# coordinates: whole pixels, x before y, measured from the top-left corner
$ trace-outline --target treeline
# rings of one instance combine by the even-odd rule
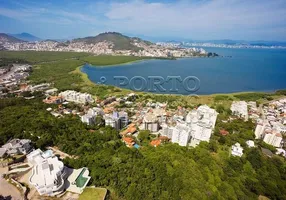
[[[271,158],[265,157],[258,148],[249,149],[245,145],[245,141],[253,138],[253,123],[238,120],[226,125],[219,121],[218,127],[228,129],[231,135],[221,136],[216,128],[215,133],[211,139],[210,143],[203,142],[196,148],[181,147],[175,144],[168,144],[156,148],[145,146],[138,150],[127,148],[121,141],[118,133],[110,127],[89,127],[81,122],[77,116],[67,116],[63,118],[56,118],[46,111],[47,106],[38,99],[30,100],[20,100],[11,99],[11,103],[0,101],[0,105],[4,105],[0,109],[0,141],[1,145],[11,138],[27,138],[32,140],[37,147],[44,148],[50,145],[55,145],[67,153],[78,156],[78,159],[64,159],[66,165],[77,168],[85,166],[89,168],[92,179],[90,184],[109,188],[112,192],[112,198],[139,200],[144,199],[224,199],[257,199],[258,195],[264,195],[272,199],[286,199],[286,165],[284,159],[278,156]],[[230,156],[230,146],[236,142],[240,142],[245,148],[244,154],[241,158]]]
[[[28,61],[24,59],[14,58],[1,58],[0,56],[0,68],[3,67],[8,67],[12,66],[12,64],[18,63],[23,64],[23,63],[27,64],[29,63]]]

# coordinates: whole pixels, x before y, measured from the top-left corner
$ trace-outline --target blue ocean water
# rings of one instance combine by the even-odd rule
[[[143,76],[147,81],[147,86],[141,88],[145,91],[151,90],[156,93],[175,93],[187,95],[192,93],[199,94],[229,93],[247,91],[274,91],[278,89],[286,89],[286,49],[235,49],[213,48],[206,48],[207,51],[217,53],[222,57],[208,58],[186,58],[175,60],[147,60],[129,64],[105,67],[85,65],[81,71],[87,74],[91,81],[96,82],[105,82],[103,84],[119,86],[119,82],[123,83],[123,80],[114,79],[114,76],[127,76],[129,83],[122,87],[130,89],[139,89],[143,84],[139,77],[136,81],[129,81],[135,76]],[[156,91],[148,84],[152,84],[152,81],[148,80],[148,76],[162,76],[165,82],[168,76],[179,76],[183,79],[189,76],[196,76],[200,81],[198,90],[194,92],[187,91],[182,82],[177,81],[176,85],[177,91],[171,91],[172,85],[172,81],[166,82],[162,85],[165,91],[160,90],[155,87]],[[198,81],[188,81],[189,87],[198,86]]]

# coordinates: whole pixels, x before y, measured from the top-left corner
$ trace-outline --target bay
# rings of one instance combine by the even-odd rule
[[[204,48],[210,52],[217,52],[221,57],[207,58],[185,58],[174,60],[146,60],[138,62],[112,66],[93,66],[86,64],[81,70],[88,75],[89,79],[96,83],[101,83],[109,85],[113,85],[135,90],[143,86],[142,81],[138,78],[130,82],[132,77],[143,77],[147,80],[147,84],[143,91],[159,93],[171,93],[187,95],[192,93],[201,94],[227,93],[253,91],[266,91],[268,92],[286,88],[286,49],[237,49],[215,48]],[[200,81],[198,90],[190,92],[184,87],[183,82],[177,81],[176,87],[178,90],[174,92],[174,85],[172,85],[172,81],[166,82],[167,78],[171,76],[180,76],[182,80],[189,76],[196,76]],[[148,79],[149,76],[160,76],[166,81],[161,85],[165,90],[151,86],[153,79]],[[114,78],[114,76],[125,76],[129,80],[128,84],[124,86],[120,86],[118,78]],[[198,86],[198,82],[188,81],[189,87]]]

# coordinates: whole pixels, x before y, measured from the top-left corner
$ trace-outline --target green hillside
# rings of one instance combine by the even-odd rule
[[[138,51],[142,48],[140,48],[132,44],[134,40],[137,40],[144,41],[138,38],[131,38],[129,37],[116,32],[105,32],[107,33],[102,33],[94,37],[88,37],[75,39],[71,42],[82,42],[91,44],[95,44],[100,42],[104,42],[105,41],[113,43],[113,50],[127,50]],[[151,42],[147,42],[145,43],[149,43]]]

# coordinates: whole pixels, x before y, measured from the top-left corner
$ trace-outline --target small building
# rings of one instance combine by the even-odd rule
[[[233,156],[237,156],[241,157],[243,154],[243,149],[239,143],[235,143],[237,144],[232,145],[231,149],[231,153]]]
[[[60,96],[50,96],[43,100],[44,103],[51,104],[59,104],[63,102],[63,98]]]
[[[228,135],[230,133],[224,129],[221,129],[220,132],[221,135],[224,136]]]
[[[249,140],[247,141],[246,142],[247,146],[250,148],[255,147],[254,141],[253,140]]]
[[[4,145],[1,147],[4,148],[8,151],[5,152],[9,155],[25,154],[29,153],[32,149],[33,147],[31,145],[31,140],[25,139],[12,139]]]
[[[137,129],[135,125],[136,124],[131,123],[133,124],[131,124],[126,128],[128,129],[123,130],[120,134],[123,136],[133,134],[137,131]]]
[[[125,143],[127,147],[133,147],[134,143],[135,145],[135,140],[134,142],[133,138],[127,137],[123,137],[122,139],[124,143]]]

